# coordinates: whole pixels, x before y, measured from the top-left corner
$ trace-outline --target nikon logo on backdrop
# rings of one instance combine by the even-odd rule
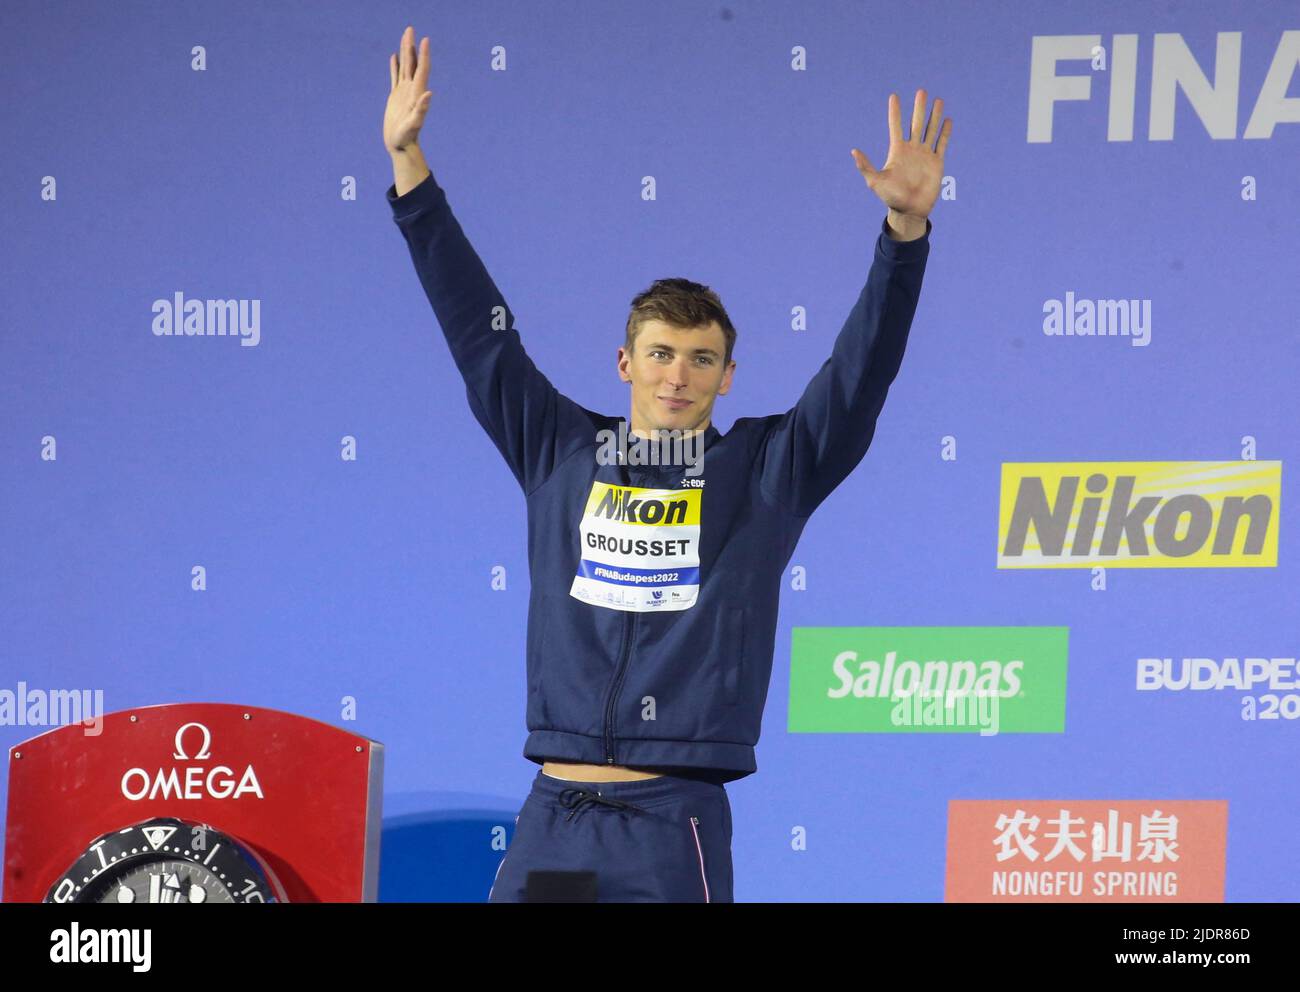
[[[1068,627],[797,627],[793,628],[788,732],[919,733],[1060,733],[1064,732]]]
[[[1004,463],[1002,467],[997,568],[1168,567],[1276,567],[1281,479],[1281,461],[1201,462],[1094,462]]]

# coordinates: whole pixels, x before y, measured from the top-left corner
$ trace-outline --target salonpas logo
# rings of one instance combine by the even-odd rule
[[[1234,462],[1159,462],[1003,463],[1002,470],[997,562],[998,568],[1160,567],[1276,567],[1281,479],[1281,461],[1238,461]]]
[[[1060,733],[1064,731],[1068,627],[795,627],[792,632],[789,732],[893,733],[897,732]]]

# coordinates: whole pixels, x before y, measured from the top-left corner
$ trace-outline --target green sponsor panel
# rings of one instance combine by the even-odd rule
[[[1064,733],[1069,627],[1014,626],[1010,627],[794,627],[792,635],[788,731],[795,733],[1045,733]]]

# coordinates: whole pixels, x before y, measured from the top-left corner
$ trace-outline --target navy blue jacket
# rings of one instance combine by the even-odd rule
[[[883,221],[866,282],[826,361],[788,412],[738,420],[725,435],[710,425],[704,435],[702,472],[598,455],[622,419],[589,411],[557,391],[527,355],[515,327],[515,319],[448,206],[445,192],[431,176],[399,198],[392,186],[386,194],[429,301],[465,383],[471,411],[506,460],[526,496],[531,587],[527,632],[527,758],[677,771],[695,768],[726,782],[752,773],[770,679],[782,575],[810,514],[857,465],[868,449],[888,388],[898,372],[921,287],[931,233],[910,242],[894,241]]]

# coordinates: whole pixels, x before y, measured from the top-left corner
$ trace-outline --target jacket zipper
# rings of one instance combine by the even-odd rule
[[[630,656],[637,613],[630,613],[625,621],[624,632],[624,642],[614,680],[606,707],[605,720],[605,738],[606,764],[615,764],[613,733],[613,718],[615,702],[617,698]]]
[[[690,820],[695,840],[703,885],[704,887],[705,903],[711,902],[705,870],[703,854],[698,831],[699,823],[699,818],[691,815]]]

